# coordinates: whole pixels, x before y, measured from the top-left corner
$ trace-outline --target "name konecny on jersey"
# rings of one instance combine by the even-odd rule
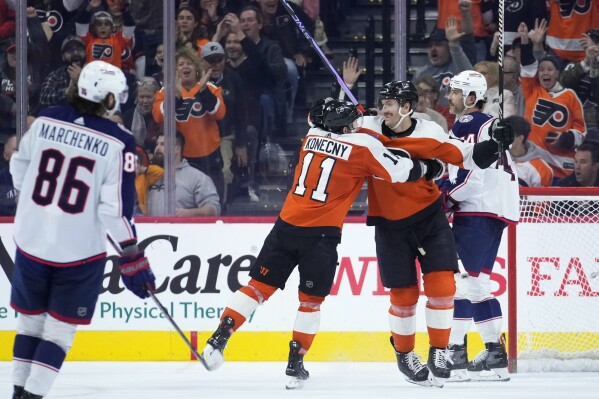
[[[62,143],[68,145],[88,151],[92,153],[104,156],[108,153],[109,146],[108,142],[95,135],[90,135],[84,132],[72,129],[66,128],[51,124],[42,123],[42,126],[39,132],[39,137],[44,139]]]
[[[304,150],[317,152],[332,156],[341,159],[348,160],[353,146],[326,138],[320,137],[309,137],[306,141],[304,145]]]

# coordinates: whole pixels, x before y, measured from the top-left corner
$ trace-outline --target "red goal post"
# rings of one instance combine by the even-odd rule
[[[520,223],[508,227],[508,352],[510,372],[540,371],[599,371],[599,188],[520,188]]]

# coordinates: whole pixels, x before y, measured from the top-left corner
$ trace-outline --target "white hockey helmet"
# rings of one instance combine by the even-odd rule
[[[487,82],[485,77],[480,73],[473,70],[466,70],[452,77],[450,81],[450,90],[458,89],[462,91],[465,98],[472,92],[474,92],[476,96],[476,101],[485,100],[485,94],[487,90]]]
[[[102,103],[110,92],[112,93],[118,103],[125,103],[128,98],[128,88],[125,76],[119,68],[104,61],[92,61],[84,66],[81,71],[78,82],[78,93],[80,97],[96,103]]]

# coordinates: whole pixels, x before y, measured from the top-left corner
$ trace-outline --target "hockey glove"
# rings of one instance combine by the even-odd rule
[[[460,208],[457,202],[456,202],[449,196],[447,192],[442,192],[441,198],[442,200],[442,208],[448,220],[452,217],[453,213],[460,210]]]
[[[443,162],[434,158],[429,159],[425,159],[420,161],[426,165],[426,172],[424,173],[424,177],[427,181],[434,180],[438,179],[443,176],[444,170],[444,166]]]
[[[155,278],[150,268],[148,259],[144,256],[144,251],[139,249],[135,244],[124,248],[119,261],[121,277],[126,288],[142,299],[149,297],[148,291],[155,291]]]
[[[495,142],[500,143],[506,148],[513,142],[514,138],[514,134],[512,129],[510,125],[505,123],[504,120],[494,119],[489,128],[489,135]]]
[[[544,141],[556,149],[567,151],[573,150],[575,143],[575,134],[571,130],[562,133],[550,132],[549,131]]]

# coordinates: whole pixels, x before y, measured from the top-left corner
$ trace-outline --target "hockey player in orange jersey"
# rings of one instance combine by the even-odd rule
[[[203,352],[204,363],[209,370],[214,370],[224,362],[223,351],[231,334],[239,328],[252,313],[278,289],[283,289],[291,272],[298,266],[300,278],[299,293],[299,307],[295,321],[286,372],[290,379],[287,385],[288,389],[300,388],[309,375],[303,366],[303,355],[309,350],[318,330],[320,321],[320,306],[330,292],[336,270],[338,258],[336,248],[340,241],[343,221],[352,203],[362,188],[366,176],[376,176],[382,180],[393,182],[415,181],[424,178],[430,180],[442,170],[442,165],[435,160],[413,161],[406,157],[398,157],[388,150],[376,139],[369,135],[353,132],[361,125],[362,115],[351,102],[329,99],[318,102],[310,111],[309,118],[312,127],[303,141],[292,187],[275,224],[250,271],[251,281],[234,294],[223,314],[218,328],[209,340]]]
[[[560,71],[554,58],[546,57],[537,63],[533,55],[533,43],[542,43],[543,36],[547,29],[547,23],[543,20],[535,23],[535,29],[530,31],[524,22],[520,24],[518,31],[521,41],[521,81],[522,91],[525,98],[525,119],[531,123],[531,129],[529,140],[537,145],[542,153],[541,158],[552,166],[555,178],[560,179],[571,173],[574,167],[574,148],[582,143],[586,130],[582,104],[574,91],[570,89],[565,89],[558,81]]]
[[[443,204],[438,187],[430,180],[420,179],[402,184],[394,184],[378,179],[368,178],[368,197],[369,205],[367,223],[375,226],[375,238],[379,269],[383,285],[390,289],[390,300],[389,317],[391,329],[391,341],[396,353],[399,369],[408,381],[420,385],[441,387],[449,376],[447,349],[453,316],[453,302],[455,291],[454,273],[458,270],[454,238],[443,209]],[[468,169],[479,169],[488,167],[499,158],[497,140],[503,143],[505,149],[513,140],[513,134],[509,128],[498,123],[490,134],[494,138],[474,144],[447,135],[439,125],[433,122],[411,117],[418,100],[418,91],[410,81],[394,81],[384,85],[380,93],[383,117],[365,117],[363,129],[377,137],[390,149],[404,149],[414,158],[437,158],[444,162]],[[424,284],[424,291],[428,299],[425,312],[430,344],[428,363],[423,365],[414,351],[416,326],[416,308],[419,297],[418,274],[416,260],[420,263]]]

